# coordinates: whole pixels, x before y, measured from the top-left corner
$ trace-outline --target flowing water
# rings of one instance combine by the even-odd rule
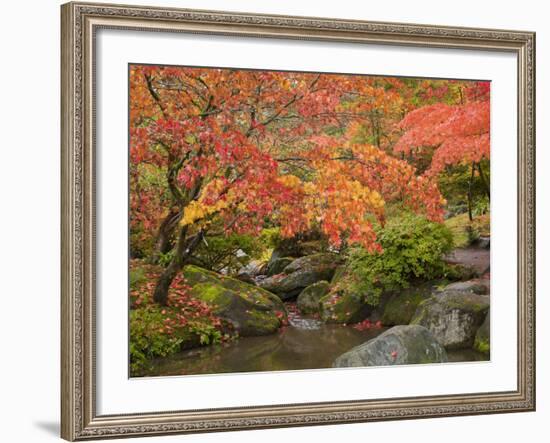
[[[244,337],[232,342],[188,350],[165,358],[155,360],[145,376],[157,376],[226,373],[237,372],[271,371],[330,368],[336,357],[356,346],[376,337],[388,328],[374,328],[361,331],[351,326],[327,324],[315,318],[301,316],[294,307],[290,305],[289,314],[289,325],[280,329],[278,333],[266,336],[252,337]],[[487,359],[483,355],[472,350],[448,352],[449,361],[472,361]]]

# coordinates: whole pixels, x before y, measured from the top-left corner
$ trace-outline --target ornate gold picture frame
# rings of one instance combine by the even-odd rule
[[[85,3],[75,2],[62,5],[61,71],[62,75],[62,175],[61,179],[62,201],[62,296],[61,433],[63,438],[71,441],[102,438],[269,428],[403,419],[530,411],[535,410],[535,34],[529,32],[311,18]],[[96,32],[101,29],[127,31],[171,33],[311,41],[338,43],[377,44],[438,49],[468,49],[498,53],[511,53],[517,57],[517,159],[518,206],[517,221],[517,389],[500,392],[486,392],[392,398],[246,406],[138,413],[130,410],[114,415],[97,415],[96,330],[96,252],[99,245],[96,236],[96,186],[98,177],[95,165],[96,141]]]

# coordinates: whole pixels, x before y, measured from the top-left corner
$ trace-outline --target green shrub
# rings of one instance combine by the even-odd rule
[[[445,225],[431,222],[422,217],[406,214],[389,221],[384,228],[377,228],[377,238],[383,249],[383,253],[369,253],[360,247],[350,250],[350,259],[346,272],[336,285],[336,290],[341,289],[365,295],[367,304],[377,305],[382,292],[397,290],[408,287],[410,282],[416,280],[429,280],[444,277],[447,271],[447,266],[442,259],[443,255],[451,251],[453,244],[452,234]]]

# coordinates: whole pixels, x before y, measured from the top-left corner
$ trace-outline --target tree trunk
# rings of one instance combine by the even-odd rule
[[[161,254],[167,254],[174,246],[172,238],[178,222],[180,218],[180,211],[172,210],[165,218],[160,225],[155,243],[155,248],[149,262],[156,265],[159,261]]]
[[[473,220],[472,207],[472,190],[475,171],[475,163],[472,162],[471,171],[471,175],[468,184],[468,195],[467,193],[468,201],[468,210],[469,220],[471,221]]]
[[[168,266],[161,275],[156,286],[153,297],[154,301],[162,305],[166,305],[168,298],[168,291],[173,280],[177,274],[188,261],[195,250],[203,239],[204,233],[202,230],[193,236],[187,238],[187,226],[183,226],[180,231],[177,246],[176,252]]]

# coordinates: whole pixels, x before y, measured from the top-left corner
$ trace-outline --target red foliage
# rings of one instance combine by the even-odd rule
[[[490,84],[486,82],[477,82],[470,88],[466,89],[466,96],[472,100],[460,105],[451,105],[439,103],[422,107],[411,112],[399,123],[399,128],[406,130],[394,148],[394,152],[402,152],[406,154],[420,153],[424,147],[436,147],[428,174],[432,175],[440,172],[448,165],[475,163],[490,157],[490,103],[489,98]]]
[[[369,319],[362,320],[364,321],[358,323],[353,326],[356,329],[361,331],[365,330],[374,329],[380,329],[384,326],[383,325],[381,321],[377,321],[374,323]]]

